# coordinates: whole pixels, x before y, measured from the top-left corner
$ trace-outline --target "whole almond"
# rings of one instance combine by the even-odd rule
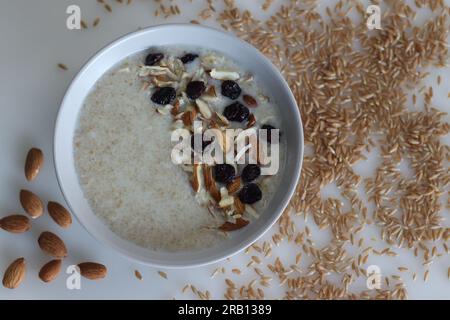
[[[23,233],[27,231],[31,228],[31,226],[29,218],[23,215],[11,215],[6,217],[5,217],[0,220],[0,228],[1,228],[6,231],[13,233]]]
[[[3,286],[10,289],[14,289],[18,287],[23,280],[24,280],[26,272],[26,263],[24,258],[23,257],[16,260],[12,263],[9,266],[6,270],[3,279]]]
[[[43,164],[44,160],[44,156],[42,151],[41,150],[36,148],[31,148],[33,149],[30,149],[27,155],[25,165],[25,176],[28,181],[30,181],[34,180],[37,176]]]
[[[68,253],[65,245],[63,241],[58,236],[53,233],[47,231],[42,233],[41,234],[38,239],[38,243],[41,249],[48,254],[56,258],[60,259],[66,257]]]
[[[54,280],[58,275],[60,273],[62,262],[60,259],[56,259],[49,262],[44,265],[41,269],[39,273],[39,278],[44,282],[50,282]]]
[[[71,215],[67,209],[60,204],[59,203],[50,201],[47,206],[47,207],[49,214],[54,221],[60,226],[65,229],[69,227],[72,223],[72,219]]]
[[[30,191],[26,190],[21,190],[20,193],[20,201],[22,206],[27,213],[34,219],[39,217],[43,214],[44,210],[44,207],[42,202],[38,196]]]
[[[103,265],[98,263],[90,262],[79,263],[78,266],[80,269],[80,274],[84,277],[91,280],[96,280],[101,279],[106,277],[107,273],[107,268]]]

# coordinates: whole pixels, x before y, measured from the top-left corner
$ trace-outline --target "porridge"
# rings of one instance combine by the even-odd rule
[[[218,53],[198,48],[163,47],[131,56],[113,68],[101,78],[88,96],[79,117],[74,142],[75,163],[82,188],[92,210],[119,236],[146,248],[166,251],[197,250],[210,247],[252,222],[264,211],[280,183],[286,151],[282,127],[276,104],[258,87],[258,81],[228,58]],[[275,152],[279,155],[278,172],[264,173]],[[240,159],[246,163],[220,162],[215,157],[230,155],[233,160]],[[175,131],[186,137],[178,142],[173,139]],[[208,140],[205,135],[209,129],[213,134]]]

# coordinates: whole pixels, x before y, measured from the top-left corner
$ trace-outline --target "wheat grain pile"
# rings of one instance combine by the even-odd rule
[[[440,0],[418,0],[411,6],[400,0],[375,1],[383,7],[382,30],[368,30],[366,7],[357,0],[341,0],[321,14],[316,9],[319,0],[261,1],[262,11],[283,2],[275,14],[264,20],[256,19],[249,10],[241,9],[242,2],[230,0],[206,0],[198,16],[186,20],[196,24],[215,20],[225,29],[253,44],[279,67],[294,93],[302,116],[307,150],[299,183],[294,197],[275,228],[271,241],[255,244],[245,251],[252,259],[243,269],[258,275],[257,279],[245,284],[237,284],[226,276],[226,292],[222,298],[265,298],[264,288],[279,283],[284,293],[278,298],[293,299],[405,299],[408,295],[400,273],[410,272],[407,267],[398,265],[399,273],[384,278],[382,288],[377,290],[352,290],[352,283],[367,277],[366,265],[372,256],[387,256],[395,259],[397,248],[408,248],[422,263],[425,271],[421,274],[412,273],[413,280],[419,277],[426,281],[429,275],[428,265],[449,254],[450,229],[444,220],[444,210],[450,208],[449,173],[450,147],[442,143],[442,137],[450,132],[450,125],[444,119],[445,114],[433,106],[433,88],[423,85],[429,67],[448,67],[448,37],[450,8]],[[356,173],[354,167],[375,149],[382,154],[373,177],[364,178]],[[155,0],[156,10],[153,15],[168,17],[183,14],[182,7],[190,1]],[[305,225],[308,219],[313,221],[315,229],[328,235],[329,243],[318,245],[314,243],[314,232]],[[275,246],[292,243],[292,256],[288,259],[277,257]],[[343,198],[322,197],[321,188],[334,183]],[[202,292],[193,286],[186,285],[183,292],[190,288],[198,298],[207,299],[211,297],[210,291]],[[378,236],[367,240],[361,233],[369,225],[377,230]],[[416,23],[416,14],[426,10],[430,19],[424,23]],[[399,168],[402,162],[408,162],[411,174],[406,176]],[[225,273],[225,268],[219,267],[213,274]],[[232,274],[239,275],[243,270],[233,269]]]

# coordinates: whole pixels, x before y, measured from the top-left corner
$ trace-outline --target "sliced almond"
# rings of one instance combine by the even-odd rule
[[[215,79],[222,80],[238,80],[240,76],[238,72],[223,70],[219,70],[215,68],[210,71],[210,76]]]
[[[98,280],[106,277],[107,273],[107,268],[103,265],[98,263],[90,262],[86,262],[78,264],[78,266],[80,270],[80,274],[84,277],[91,280]]]
[[[169,74],[170,70],[168,68],[159,66],[141,66],[139,67],[138,76],[140,77],[155,76],[159,76]]]
[[[30,181],[34,180],[37,176],[43,164],[44,160],[44,156],[42,151],[41,150],[36,148],[31,148],[33,149],[30,149],[27,155],[25,165],[25,176],[28,181]]]
[[[249,128],[253,127],[256,123],[256,118],[253,113],[249,115],[248,121],[246,127]]]
[[[171,110],[171,114],[174,116],[176,116],[180,111],[180,101],[177,99],[174,104]]]
[[[219,126],[215,120],[211,119],[209,122],[209,126],[214,129],[220,129]]]
[[[247,74],[242,78],[242,82],[247,82],[245,83],[252,82],[254,80],[254,76],[251,74]]]
[[[228,191],[226,187],[222,187],[221,186],[220,191],[221,198],[227,198],[229,196]]]
[[[215,183],[215,182],[212,176],[212,168],[205,164],[202,165],[204,180],[205,188],[208,192],[210,189],[212,184]]]
[[[44,207],[42,202],[38,196],[30,191],[26,190],[21,190],[20,193],[20,201],[23,208],[32,218],[36,218],[40,217],[43,213],[44,211]]]
[[[60,204],[59,203],[50,201],[47,206],[47,207],[49,214],[54,221],[60,226],[65,229],[69,227],[72,223],[72,218],[70,212],[64,207]]]
[[[215,132],[217,140],[217,142],[224,153],[228,153],[233,145],[233,139],[227,135],[225,131],[217,130]]]
[[[217,97],[217,95],[216,91],[215,86],[211,86],[205,91],[204,95],[212,97]]]
[[[222,197],[222,198],[219,203],[219,205],[221,208],[225,208],[230,206],[234,204],[234,198],[230,196],[225,196],[227,197]]]
[[[246,205],[240,201],[239,197],[235,196],[234,198],[234,202],[235,210],[236,214],[237,214],[241,215],[245,213]]]
[[[216,183],[213,183],[211,186],[209,191],[212,198],[218,203],[221,201],[221,195],[217,187]]]
[[[22,257],[12,262],[6,270],[4,274],[3,280],[2,282],[4,287],[11,289],[14,289],[18,287],[24,279],[26,274],[26,262],[24,258]]]
[[[68,253],[67,254],[67,249],[63,241],[58,236],[53,233],[46,231],[48,232],[43,232],[38,239],[38,243],[41,249],[48,254],[56,258],[60,259],[66,257]]]
[[[161,75],[154,76],[154,80],[155,79],[162,82],[166,82],[170,80],[168,76],[165,74]]]
[[[253,108],[257,107],[258,105],[257,100],[253,97],[247,94],[243,95],[243,100],[248,107]]]
[[[173,105],[168,104],[162,107],[156,108],[156,112],[157,112],[162,115],[166,115],[170,113],[169,112],[173,109]]]
[[[235,177],[231,182],[227,184],[227,189],[229,194],[232,194],[238,191],[241,185],[241,181],[240,177]]]
[[[217,98],[217,96],[216,91],[214,86],[210,86],[205,93],[201,96],[202,100],[209,102],[212,102],[216,100]]]
[[[197,112],[193,109],[194,110],[185,111],[183,115],[182,114],[182,119],[185,126],[190,127],[192,126],[195,119],[196,113]]]
[[[156,112],[162,115],[167,115],[168,112],[164,109],[166,108],[156,108]]]
[[[225,222],[221,227],[220,225],[219,230],[226,231],[226,232],[230,231],[234,231],[242,228],[248,225],[249,223],[250,222],[241,218],[237,218],[239,219],[236,219],[235,223],[229,222]]]
[[[206,102],[200,99],[196,99],[196,103],[198,108],[200,112],[203,116],[204,118],[209,119],[212,117],[212,113],[211,110]]]
[[[194,164],[193,170],[193,174],[192,178],[191,183],[193,190],[197,193],[200,191],[202,184],[201,185],[202,175],[202,169],[201,165],[197,164]]]
[[[154,85],[154,86],[159,87],[176,86],[177,86],[177,83],[173,81],[161,81],[156,78],[153,78],[152,81]]]
[[[225,117],[219,113],[216,112],[216,114],[217,122],[223,127],[227,127],[231,124],[230,123],[226,118],[227,117]]]
[[[47,263],[41,268],[39,273],[39,277],[42,281],[47,283],[52,281],[57,278],[60,272],[62,263],[62,260],[58,259],[56,259]]]
[[[21,215],[10,215],[12,216],[5,217],[0,220],[0,228],[8,232],[15,233],[23,233],[29,230],[31,227],[30,221],[28,217]]]

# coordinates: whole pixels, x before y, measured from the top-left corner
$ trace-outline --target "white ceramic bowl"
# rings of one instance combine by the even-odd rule
[[[75,78],[68,89],[61,105],[56,122],[54,141],[54,159],[58,181],[67,203],[82,225],[97,239],[135,261],[150,265],[165,267],[184,267],[197,266],[215,262],[233,255],[253,243],[273,225],[287,205],[294,191],[299,177],[303,155],[303,134],[301,120],[295,100],[287,84],[275,66],[251,45],[229,34],[216,30],[195,25],[179,24],[172,24],[153,27],[129,34],[110,44],[95,55],[82,69]],[[261,86],[275,101],[281,112],[283,137],[287,140],[287,157],[282,179],[282,185],[276,192],[267,208],[260,217],[245,228],[233,233],[230,239],[223,241],[216,246],[205,250],[179,253],[157,252],[138,246],[117,236],[94,214],[85,198],[77,177],[73,153],[73,139],[79,113],[88,94],[100,77],[112,67],[128,56],[150,48],[165,45],[180,45],[205,47],[225,54],[254,74],[259,80]]]

